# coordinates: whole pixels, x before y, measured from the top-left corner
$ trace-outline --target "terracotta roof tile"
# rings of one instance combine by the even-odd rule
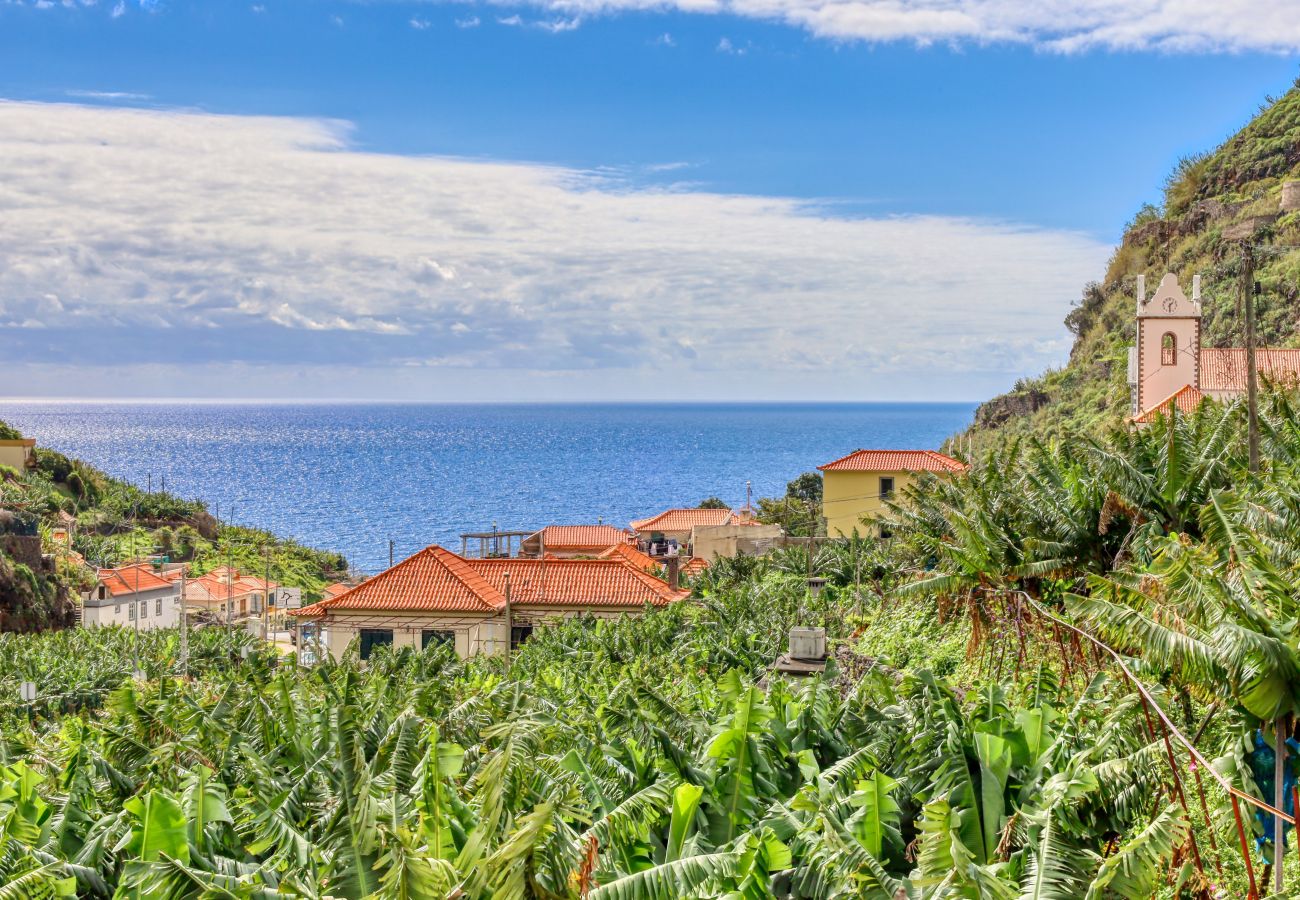
[[[1154,422],[1158,416],[1168,416],[1171,406],[1177,409],[1179,413],[1192,413],[1206,398],[1206,394],[1189,385],[1185,385],[1171,395],[1130,420],[1135,423],[1144,424]]]
[[[1200,350],[1200,390],[1205,391],[1246,391],[1245,348],[1220,348]],[[1300,349],[1258,348],[1256,352],[1257,371],[1275,380],[1291,380],[1300,379]]]
[[[450,611],[493,614],[504,607],[504,597],[461,557],[441,547],[430,546],[387,570],[336,596],[300,609],[295,614],[302,617],[315,617],[333,610]]]
[[[655,516],[645,519],[633,521],[630,526],[637,532],[650,531],[689,531],[695,527],[702,527],[732,525],[755,525],[759,523],[741,517],[729,509],[676,508],[667,510]]]
[[[598,552],[620,543],[626,543],[634,539],[627,532],[610,525],[601,524],[597,525],[550,525],[526,539],[530,541],[539,536],[547,550],[588,550]]]
[[[147,564],[135,564],[112,569],[99,569],[96,575],[111,596],[117,596],[172,587],[172,583],[162,578]]]
[[[659,606],[686,597],[689,592],[674,590],[663,581],[622,560],[610,559],[588,560],[482,559],[473,559],[466,562],[476,569],[500,592],[504,592],[505,574],[510,573],[511,605],[606,606],[641,607],[648,603]]]
[[[660,566],[652,557],[638,549],[635,545],[628,543],[613,545],[601,554],[601,559],[620,559],[642,571],[653,572]]]
[[[874,471],[897,472],[933,472],[946,473],[967,471],[967,465],[946,455],[930,450],[872,450],[861,449],[817,468],[822,471]]]

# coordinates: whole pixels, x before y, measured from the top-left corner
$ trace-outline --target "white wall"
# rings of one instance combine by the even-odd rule
[[[109,596],[100,601],[93,592],[83,605],[83,627],[104,627],[115,625],[130,629],[149,630],[160,628],[173,628],[179,626],[179,591],[175,587],[167,590],[148,591],[114,597]],[[140,616],[142,604],[147,607],[147,615]],[[133,605],[138,620],[131,615]]]

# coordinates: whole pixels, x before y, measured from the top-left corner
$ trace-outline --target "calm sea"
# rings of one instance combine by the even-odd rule
[[[752,482],[755,497],[781,495],[788,480],[857,448],[933,448],[970,421],[973,404],[414,405],[130,404],[4,403],[0,416],[41,443],[143,486],[165,487],[181,496],[202,498],[225,519],[264,528],[346,554],[353,566],[372,573],[386,565],[390,536],[399,558],[433,542],[459,550],[461,531],[534,529],[548,523],[625,523],[671,506],[692,505],[713,494],[738,507],[745,501],[745,481]]]

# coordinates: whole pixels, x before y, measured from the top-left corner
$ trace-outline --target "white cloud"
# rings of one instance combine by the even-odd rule
[[[575,30],[579,28],[581,24],[581,18],[576,16],[571,18],[562,18],[540,21],[535,24],[540,28],[551,33],[556,34]]]
[[[926,45],[938,42],[969,44],[1007,43],[1028,45],[1052,52],[1073,53],[1092,49],[1179,52],[1300,51],[1300,14],[1293,0],[533,0],[533,6],[565,16],[589,16],[629,11],[673,11],[703,14],[725,14],[791,25],[825,38],[881,43],[903,41]]]
[[[116,19],[124,15],[126,10],[125,0],[120,0],[112,9],[110,14],[112,18]]]
[[[792,199],[638,188],[612,175],[530,164],[362,153],[349,148],[347,123],[2,101],[0,110],[0,322],[0,373],[12,382],[64,392],[128,385],[170,366],[163,391],[302,394],[434,397],[508,384],[526,371],[538,380],[537,396],[758,396],[851,397],[978,396],[1063,359],[1068,344],[1060,320],[1083,283],[1100,272],[1110,248],[1078,234],[938,215],[849,219]],[[25,325],[46,324],[39,344]]]
[[[675,47],[676,43],[671,33],[665,32],[658,36],[651,41],[652,45],[671,47]]]
[[[521,27],[524,23],[521,17],[517,14],[513,14],[505,17],[497,17],[496,21],[500,24],[512,27]]]
[[[421,31],[429,29],[432,23],[428,19],[416,16],[410,19],[409,24],[413,29]]]
[[[69,90],[64,93],[70,97],[111,101],[117,102],[126,101],[143,101],[151,99],[151,95],[142,93],[118,91],[74,90]]]
[[[464,29],[477,28],[480,24],[480,19],[476,16],[472,16],[468,17],[455,19],[455,25],[459,28]]]

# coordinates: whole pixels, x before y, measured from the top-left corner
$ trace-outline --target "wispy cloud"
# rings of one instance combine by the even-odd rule
[[[126,10],[126,5],[124,0],[119,0],[112,8],[110,15],[114,19],[119,18],[125,14]]]
[[[74,89],[65,91],[66,96],[77,98],[113,101],[146,101],[152,99],[150,94],[121,91],[103,91]]]
[[[505,17],[498,16],[496,19],[497,23],[503,25],[511,27],[521,27],[525,24],[522,18],[517,14],[513,14]]]
[[[409,23],[410,27],[416,30],[421,31],[429,29],[432,24],[430,20],[418,16],[410,18]]]
[[[676,43],[671,33],[666,32],[654,38],[651,42],[652,45],[671,47],[675,47]]]
[[[469,29],[478,27],[482,21],[476,16],[471,16],[467,17],[454,19],[456,27],[463,29]]]
[[[449,384],[503,384],[525,372],[577,395],[642,394],[640,387],[667,384],[695,395],[771,396],[799,385],[804,396],[970,395],[1062,361],[1069,343],[1059,322],[1081,285],[1099,272],[1110,249],[1079,234],[953,216],[851,218],[792,199],[643,188],[614,176],[539,165],[352,152],[347,123],[3,101],[0,111],[0,324],[0,369],[39,389],[41,373],[112,383],[173,378],[178,386],[206,377],[231,394],[279,377],[280,393],[337,394],[340,370],[354,371],[373,395],[441,396]]]
[[[532,6],[566,18],[664,10],[694,14],[720,14],[787,24],[826,38],[874,43],[908,42],[923,46],[938,43],[969,44],[1023,44],[1050,52],[1075,53],[1094,49],[1183,53],[1260,51],[1289,52],[1300,50],[1300,17],[1294,3],[1281,0],[1062,0],[766,0],[533,0]]]

